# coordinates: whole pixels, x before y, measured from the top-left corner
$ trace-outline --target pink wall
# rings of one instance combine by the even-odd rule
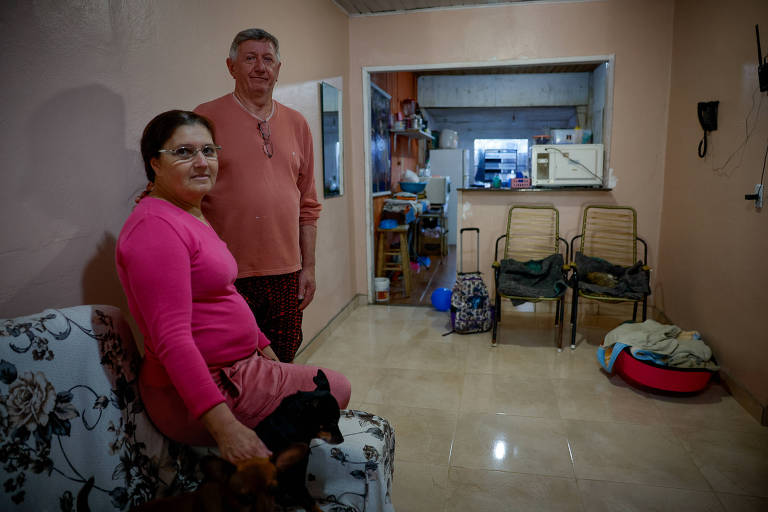
[[[768,231],[765,210],[758,212],[741,198],[757,183],[768,129],[765,96],[752,96],[756,85],[753,25],[762,24],[764,50],[768,50],[768,5],[762,0],[739,0],[737,6],[710,1],[622,0],[533,4],[348,19],[330,0],[233,0],[225,4],[198,2],[193,9],[183,0],[86,3],[64,0],[45,4],[16,2],[4,7],[1,56],[4,72],[0,130],[6,147],[0,205],[0,317],[32,313],[42,309],[85,303],[125,304],[113,265],[114,240],[144,182],[137,147],[140,130],[152,115],[172,107],[190,108],[233,88],[223,61],[233,34],[248,25],[262,26],[280,37],[283,60],[280,87],[338,76],[344,77],[346,196],[325,201],[319,228],[318,274],[323,276],[318,295],[305,316],[305,338],[315,335],[356,293],[367,293],[362,67],[444,64],[615,54],[612,164],[618,183],[612,192],[551,193],[507,195],[481,192],[465,194],[469,207],[464,224],[482,227],[481,266],[490,268],[492,240],[503,228],[503,211],[513,202],[552,202],[560,208],[563,236],[575,235],[582,205],[595,202],[629,204],[640,212],[639,233],[649,241],[654,275],[654,300],[679,326],[701,330],[721,358],[724,368],[763,404],[768,403],[765,342],[766,266]],[[710,156],[703,161],[694,156],[700,133],[694,112],[697,100],[720,99],[720,129],[710,137]],[[745,117],[754,129],[743,147]],[[738,154],[724,170],[717,170],[737,148]]]
[[[84,2],[64,0],[56,2],[9,2],[3,5],[2,40],[3,87],[0,131],[6,147],[0,203],[0,317],[34,313],[48,307],[61,307],[84,303],[108,303],[127,308],[113,265],[114,240],[145,182],[137,145],[143,125],[156,113],[172,108],[189,108],[232,90],[233,84],[224,63],[234,33],[251,25],[265,28],[280,38],[283,63],[279,86],[339,76],[348,83],[348,17],[330,0],[240,0],[190,3],[182,0],[115,2]],[[318,275],[324,276],[314,302],[305,313],[305,338],[312,338],[354,295],[350,223],[351,193],[324,202],[324,212],[319,224]],[[322,192],[320,134],[316,132],[316,176]],[[349,113],[349,95],[344,94],[345,110]]]
[[[757,58],[754,25],[759,23],[764,55],[768,47],[768,2],[761,0],[742,0],[726,3],[714,1],[684,0],[676,3],[665,189],[661,230],[658,280],[663,283],[657,297],[667,314],[682,326],[700,330],[719,358],[724,370],[765,407],[768,403],[768,330],[766,320],[768,299],[768,204],[760,211],[743,198],[759,182],[768,136],[768,93],[759,93],[756,70]],[[709,136],[709,149],[705,160],[697,157],[697,145],[702,136],[696,113],[697,101],[720,100],[718,130]]]
[[[494,239],[504,231],[505,210],[513,201],[553,203],[561,209],[561,230],[568,239],[576,234],[581,207],[588,203],[626,204],[637,208],[639,216],[638,232],[649,241],[651,265],[656,265],[664,179],[664,162],[672,44],[673,2],[662,0],[617,0],[605,1],[530,4],[496,7],[421,12],[412,14],[353,18],[350,24],[350,87],[352,107],[352,133],[360,134],[352,149],[352,164],[357,169],[364,169],[362,110],[362,67],[367,66],[391,66],[497,62],[507,60],[554,58],[615,54],[615,74],[612,155],[611,164],[619,183],[612,192],[594,192],[515,194],[468,193],[463,195],[472,203],[462,225],[481,227],[481,267],[490,272]],[[356,260],[366,262],[365,200],[362,193],[355,193]],[[367,292],[366,267],[359,266],[356,289],[361,293]],[[356,190],[363,190],[363,172],[354,175]]]

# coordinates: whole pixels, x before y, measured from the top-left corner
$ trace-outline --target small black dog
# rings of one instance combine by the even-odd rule
[[[326,375],[319,369],[313,380],[317,388],[313,391],[300,391],[284,398],[279,406],[254,429],[264,443],[276,456],[295,443],[308,443],[315,438],[320,438],[331,444],[338,444],[344,441],[338,425],[340,413],[339,404],[330,392],[330,386]],[[319,510],[306,487],[305,482],[309,452],[302,462],[296,464],[281,474],[275,494],[277,503],[284,506],[300,505],[308,511]]]
[[[301,506],[308,512],[320,510],[306,488],[305,482],[309,455],[308,445],[313,438],[320,438],[331,444],[338,444],[344,441],[338,425],[340,414],[338,403],[330,392],[330,386],[325,374],[320,369],[313,380],[317,388],[313,391],[300,391],[284,398],[279,406],[254,429],[264,443],[273,453],[272,460],[277,466],[277,483],[273,476],[267,478],[269,482],[267,493],[263,492],[264,469],[270,464],[274,472],[275,466],[265,459],[257,464],[250,462],[240,469],[222,459],[208,457],[200,463],[205,478],[198,491],[170,498],[162,498],[144,505],[142,510],[163,510],[171,504],[170,509],[194,510],[220,510],[217,506],[221,505],[226,510],[241,510],[233,506],[231,499],[235,499],[243,510],[265,511],[267,505],[258,505],[254,499],[265,500],[271,497],[283,507]],[[88,497],[94,484],[92,477],[80,491],[77,498],[77,512],[89,512]],[[248,485],[234,484],[246,480]]]

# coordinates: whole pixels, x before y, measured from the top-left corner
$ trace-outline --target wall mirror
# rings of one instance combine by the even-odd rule
[[[342,135],[342,92],[326,82],[321,82],[322,130],[324,193],[325,198],[343,195],[343,158]]]

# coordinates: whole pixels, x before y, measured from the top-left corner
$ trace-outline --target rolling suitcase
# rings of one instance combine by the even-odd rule
[[[479,261],[479,228],[462,228],[460,232],[459,266],[457,273],[457,278],[452,291],[451,300],[451,322],[453,331],[462,334],[485,332],[491,329],[493,322],[493,309],[488,290],[481,276]],[[473,272],[464,272],[463,261],[463,236],[466,231],[475,231],[477,235],[477,270]]]

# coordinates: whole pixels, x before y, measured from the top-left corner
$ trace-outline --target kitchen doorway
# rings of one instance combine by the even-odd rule
[[[369,137],[364,137],[366,226],[367,230],[366,244],[369,302],[375,302],[375,285],[377,254],[377,229],[381,220],[383,203],[400,191],[399,183],[411,172],[418,174],[429,158],[429,149],[438,147],[438,137],[429,130],[450,128],[459,131],[458,147],[470,153],[468,170],[463,177],[452,184],[452,191],[460,198],[458,189],[484,185],[476,182],[477,164],[474,139],[528,139],[528,148],[535,143],[534,135],[541,134],[532,126],[542,126],[559,115],[558,123],[551,122],[547,128],[571,128],[571,126],[558,126],[564,119],[581,126],[594,120],[605,148],[605,160],[609,162],[612,112],[613,55],[552,59],[531,59],[500,62],[441,64],[421,66],[385,66],[363,67],[363,126],[367,133],[371,133],[371,87],[379,87],[391,95],[391,123],[400,121],[396,114],[403,111],[401,101],[420,99],[420,86],[455,74],[473,84],[487,76],[488,82],[503,83],[504,91],[524,91],[510,103],[502,105],[464,105],[460,103],[444,106],[439,103],[421,105],[421,122],[427,122],[426,129],[408,126],[392,126],[390,161],[390,190],[373,192],[371,170],[372,143]],[[409,297],[403,297],[395,274],[391,286],[391,304],[401,304],[431,306],[430,293],[437,287],[451,288],[455,281],[460,243],[448,246],[447,254],[441,258],[430,257],[432,265],[427,268],[418,264],[417,237],[409,231],[408,253],[418,272],[413,274],[412,289]],[[589,97],[586,108],[583,100],[570,103],[530,103],[540,85],[550,79],[556,80],[558,75],[567,81],[576,81]],[[462,204],[457,204],[451,216],[454,241],[462,227]],[[483,101],[483,93],[481,88],[464,94]],[[481,272],[490,272],[490,263],[481,261]],[[527,120],[532,125],[522,130],[518,127]],[[510,86],[512,82],[530,85],[521,88]],[[477,127],[478,117],[490,120]],[[509,191],[509,204],[515,200],[514,191]],[[508,129],[510,122],[519,126],[513,130]],[[523,155],[522,162],[529,162],[528,155]],[[445,122],[452,122],[462,126],[453,127]],[[439,85],[432,88],[431,94],[440,89]],[[575,87],[559,87],[570,92]],[[397,249],[396,241],[391,248]]]

